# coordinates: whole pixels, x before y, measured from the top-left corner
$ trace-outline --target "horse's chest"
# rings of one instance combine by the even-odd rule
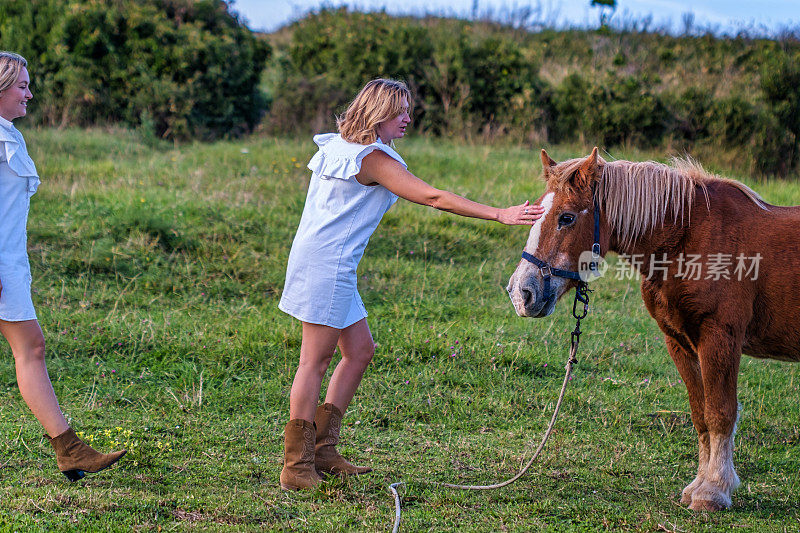
[[[701,313],[692,295],[678,295],[654,284],[644,282],[642,286],[642,294],[643,300],[650,314],[665,333],[674,336],[679,335],[693,338],[700,321],[698,317]]]

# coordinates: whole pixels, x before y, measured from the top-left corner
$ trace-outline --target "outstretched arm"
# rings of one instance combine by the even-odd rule
[[[383,152],[376,150],[364,157],[360,172],[356,177],[361,184],[379,183],[397,195],[412,202],[463,216],[497,221],[509,225],[532,225],[542,214],[544,210],[541,206],[531,205],[527,202],[506,208],[498,208],[481,204],[447,191],[435,188],[406,170],[400,163]]]

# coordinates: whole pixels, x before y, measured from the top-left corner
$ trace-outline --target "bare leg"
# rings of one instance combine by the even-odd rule
[[[733,463],[734,436],[738,415],[737,386],[741,347],[727,332],[731,329],[718,326],[711,326],[704,329],[702,340],[699,349],[705,395],[705,406],[704,417],[709,431],[709,457],[705,480],[692,494],[692,503],[690,508],[694,510],[720,510],[731,506],[731,494],[739,485],[739,479],[735,471]]]
[[[34,320],[19,322],[0,321],[0,332],[10,344],[15,361],[17,380],[22,397],[34,415],[44,428],[50,437],[55,437],[70,429],[61,411],[48,374],[45,361],[45,341],[38,321]]]
[[[375,352],[375,345],[366,319],[363,319],[342,330],[338,344],[342,357],[331,378],[326,393],[325,403],[331,403],[344,413],[349,405]]]
[[[702,484],[705,479],[709,454],[709,436],[704,417],[705,399],[700,365],[697,355],[689,347],[685,347],[673,337],[667,336],[665,338],[669,354],[673,360],[687,388],[693,424],[698,434],[699,448],[699,458],[697,474],[694,480],[682,490],[681,504],[691,505],[693,492]]]
[[[322,380],[329,365],[342,330],[326,326],[302,322],[303,328],[301,349],[299,365],[292,385],[290,397],[290,420],[302,419],[313,423],[319,398]]]

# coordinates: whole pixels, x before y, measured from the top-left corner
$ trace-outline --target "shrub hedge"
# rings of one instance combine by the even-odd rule
[[[130,125],[151,127],[158,137],[181,139],[194,138],[209,139],[240,134],[250,130],[260,121],[267,103],[258,86],[270,49],[267,43],[256,38],[229,9],[224,0],[4,0],[0,5],[0,38],[3,48],[17,51],[28,58],[32,81],[32,88],[40,104],[33,107],[32,117],[45,125],[83,125],[121,122]]]
[[[446,31],[431,31],[418,19],[398,19],[382,13],[360,13],[341,8],[323,10],[295,25],[285,59],[276,66],[281,70],[280,86],[274,88],[275,102],[267,126],[274,132],[306,132],[334,126],[334,113],[343,111],[348,102],[367,81],[376,77],[392,77],[406,80],[415,95],[415,120],[422,131],[434,134],[448,134],[456,130],[468,137],[478,133],[491,134],[517,128],[527,129],[535,126],[541,113],[537,111],[543,85],[536,75],[537,67],[523,56],[516,44],[506,39],[475,38],[468,22],[451,20]]]
[[[709,34],[678,37],[656,33],[570,30],[529,32],[498,24],[434,18],[396,18],[383,13],[361,13],[338,7],[313,13],[284,31],[284,55],[269,68],[280,70],[281,86],[274,88],[275,100],[267,121],[268,131],[303,133],[334,128],[334,118],[369,78],[390,77],[406,80],[415,96],[415,130],[463,138],[500,136],[517,141],[538,143],[582,141],[611,147],[622,143],[649,147],[665,145],[684,153],[695,149],[735,151],[739,162],[762,174],[785,175],[797,167],[800,156],[800,44],[795,40],[754,39],[749,37],[721,38]]]
[[[269,103],[259,87],[264,67],[269,68],[271,106],[265,130],[285,134],[334,129],[335,117],[368,79],[381,76],[405,79],[414,94],[416,130],[435,135],[490,139],[498,137],[535,144],[579,141],[611,147],[621,144],[670,147],[685,152],[696,150],[736,152],[739,162],[764,175],[786,175],[800,165],[800,48],[796,39],[719,38],[710,34],[675,36],[643,31],[542,30],[530,33],[512,25],[439,18],[396,18],[383,13],[356,13],[344,8],[319,10],[280,32],[284,37],[275,55],[264,37],[247,30],[225,0],[6,0],[0,3],[0,43],[28,57],[38,105],[32,107],[32,119],[46,125],[129,124],[162,138],[207,140],[249,132],[258,124]]]

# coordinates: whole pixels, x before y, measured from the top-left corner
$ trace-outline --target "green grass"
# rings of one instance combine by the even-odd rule
[[[402,531],[674,531],[751,528],[761,531],[799,530],[800,368],[788,364],[744,359],[740,382],[741,419],[734,459],[743,482],[729,511],[715,514],[689,512],[677,502],[680,490],[695,476],[696,444],[684,388],[656,326],[643,307],[636,282],[607,277],[597,282],[575,373],[556,430],[540,460],[522,480],[504,490],[476,493],[430,487],[425,480],[487,484],[513,475],[547,425],[561,381],[572,322],[566,297],[550,319],[518,319],[503,289],[526,238],[526,229],[460,218],[400,201],[388,214],[373,237],[361,265],[359,283],[379,350],[343,423],[343,453],[375,468],[375,474],[345,481],[331,480],[312,493],[284,493],[278,486],[289,391],[301,339],[299,323],[276,309],[290,244],[300,216],[310,173],[303,166],[315,149],[310,140],[254,138],[239,142],[150,148],[133,133],[122,131],[41,130],[24,132],[44,182],[32,202],[29,236],[35,302],[48,344],[49,370],[62,405],[75,427],[103,450],[122,445],[131,451],[117,467],[72,485],[57,471],[52,451],[18,393],[9,348],[0,349],[0,531],[73,530],[350,530],[379,531],[391,528],[394,512],[388,484],[406,480]],[[468,146],[411,138],[397,144],[412,170],[435,185],[501,206],[540,196],[538,152],[520,148]],[[800,203],[800,184],[783,182],[750,183],[771,202]],[[553,147],[550,154],[558,160],[586,153],[578,147]],[[647,158],[664,154],[622,153],[616,156]]]

